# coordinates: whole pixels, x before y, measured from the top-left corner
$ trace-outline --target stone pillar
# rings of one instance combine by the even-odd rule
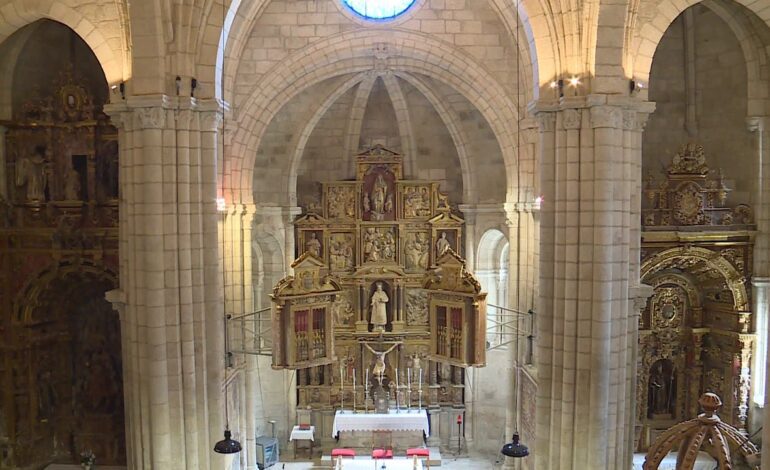
[[[217,130],[221,114],[219,104],[158,96],[142,96],[104,107],[120,131],[120,288],[110,296],[120,300],[125,392],[126,435],[129,468],[199,469],[222,468],[225,461],[210,450],[214,442],[222,438],[222,381],[224,366],[223,322],[215,201],[216,194]]]
[[[543,203],[541,207],[541,276],[538,330],[537,455],[538,469],[630,468],[632,459],[630,448],[635,412],[630,394],[635,379],[633,355],[637,325],[629,300],[634,286],[638,285],[638,242],[639,220],[633,196],[640,178],[640,139],[635,137],[652,108],[652,104],[606,95],[562,99],[558,107],[535,109],[541,125],[541,151]]]

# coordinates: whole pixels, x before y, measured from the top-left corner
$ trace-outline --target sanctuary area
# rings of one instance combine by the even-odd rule
[[[0,0],[0,469],[262,470],[266,468],[515,469],[770,469],[768,369],[770,282],[770,159],[766,117],[770,114],[770,0],[41,0]]]

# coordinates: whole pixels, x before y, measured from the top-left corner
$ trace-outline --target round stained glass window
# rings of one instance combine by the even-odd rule
[[[414,4],[416,0],[342,0],[349,8],[359,15],[365,18],[375,20],[386,20],[395,18],[405,12]]]

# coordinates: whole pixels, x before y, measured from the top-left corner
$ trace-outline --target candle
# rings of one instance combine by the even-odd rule
[[[353,386],[354,391],[355,391],[356,379],[356,370],[357,369],[353,368],[353,376],[352,380]]]
[[[368,377],[369,373],[369,369],[367,367],[365,375],[365,387],[368,391],[368,384],[369,380]]]
[[[422,369],[419,369],[419,382],[418,387],[421,391],[421,385],[422,373]]]

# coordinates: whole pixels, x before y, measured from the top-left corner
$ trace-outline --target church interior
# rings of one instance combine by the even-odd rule
[[[0,1],[0,469],[305,469],[409,468],[532,469],[770,469],[768,369],[770,254],[770,140],[763,130],[770,113],[770,0],[36,0]]]

